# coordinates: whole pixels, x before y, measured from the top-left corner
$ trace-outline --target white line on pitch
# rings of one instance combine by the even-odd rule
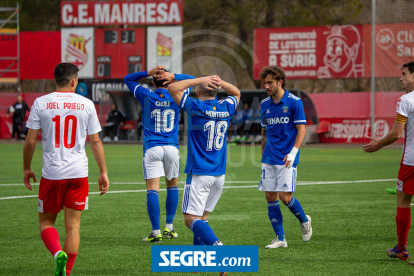
[[[395,179],[379,179],[375,180],[368,180],[346,181],[337,181],[315,182],[299,182],[295,185],[312,185],[335,184],[341,184],[362,183],[385,182],[397,181]],[[29,198],[36,197],[39,195],[28,195],[26,196],[18,196],[6,197],[0,198],[0,200],[12,199]],[[109,191],[106,193],[126,193],[141,192],[145,192],[148,190],[123,190],[121,191]],[[244,186],[223,186],[224,189],[247,188],[255,188],[258,186],[255,185]],[[256,181],[228,181],[227,183],[253,183]],[[89,192],[89,194],[100,194],[100,192]],[[140,183],[138,182],[127,182],[125,183],[133,184]],[[15,185],[25,185],[23,184],[12,184]],[[183,188],[179,188],[179,190],[183,190]],[[124,184],[125,182],[119,182]],[[159,191],[165,191],[164,189]],[[186,183],[184,182],[178,182],[181,183]],[[97,184],[95,183],[89,183],[92,184]]]
[[[331,184],[340,184],[361,183],[383,182],[386,182],[397,181],[397,179],[375,179],[373,180],[366,180],[344,181],[298,181],[296,185],[310,185]],[[142,185],[147,184],[144,182],[110,182],[110,185]],[[260,179],[256,181],[255,180],[249,181],[227,181],[224,183],[231,184],[254,183],[256,182],[259,183]],[[24,186],[24,184],[18,183],[13,183],[11,184],[0,184],[0,188],[2,186]],[[37,186],[40,184],[38,183],[32,183],[32,186]],[[89,182],[89,184],[98,184],[98,182]],[[180,184],[185,184],[184,180],[183,182],[177,182]]]

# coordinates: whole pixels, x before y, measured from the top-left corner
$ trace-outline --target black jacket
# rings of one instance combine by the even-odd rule
[[[15,109],[15,111],[12,118],[13,120],[17,120],[24,121],[26,116],[26,111],[30,111],[27,104],[23,99],[21,103],[16,102],[16,103],[12,105]],[[10,112],[10,110],[8,110],[7,113],[8,115]]]
[[[112,110],[108,113],[106,122],[108,126],[114,126],[119,127],[119,126],[121,122],[125,123],[126,119],[124,113],[117,109],[116,110]]]

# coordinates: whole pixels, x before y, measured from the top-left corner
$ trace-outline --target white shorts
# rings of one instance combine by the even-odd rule
[[[184,191],[182,205],[182,213],[185,213],[201,217],[205,211],[212,212],[214,209],[221,195],[224,184],[225,179],[225,175],[216,176],[196,175],[192,175],[188,174]]]
[[[176,147],[172,146],[157,146],[146,150],[143,160],[143,171],[145,180],[165,176],[168,181],[174,178],[178,178],[180,169],[180,162],[179,151]]]
[[[273,165],[262,163],[261,180],[257,189],[261,191],[278,192],[295,192],[296,181],[297,175],[297,168],[293,167],[293,165],[290,169],[286,169],[284,165]]]

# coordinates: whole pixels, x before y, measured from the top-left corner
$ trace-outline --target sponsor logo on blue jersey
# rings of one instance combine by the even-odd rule
[[[289,117],[278,117],[274,118],[267,118],[266,121],[268,125],[281,124],[285,124],[289,123]]]

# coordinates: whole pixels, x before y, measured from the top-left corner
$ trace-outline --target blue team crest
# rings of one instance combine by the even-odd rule
[[[284,105],[282,108],[284,113],[287,113],[289,108],[287,105]]]

